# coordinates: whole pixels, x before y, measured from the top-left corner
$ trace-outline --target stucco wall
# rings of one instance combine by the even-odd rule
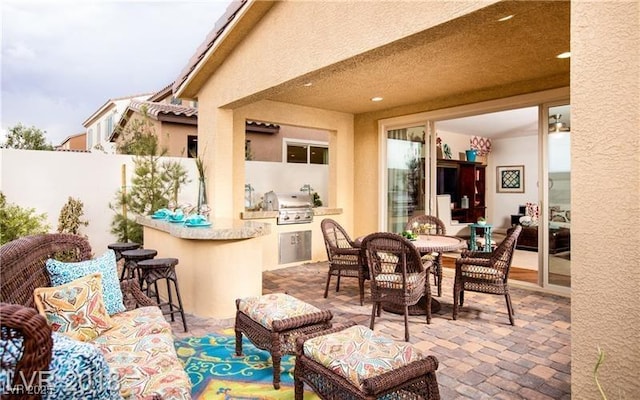
[[[299,139],[304,142],[307,141],[328,143],[328,132],[321,130],[296,126],[284,125],[280,124],[279,132],[274,134],[266,133],[246,133],[247,140],[251,140],[252,161],[266,161],[279,162],[283,161],[283,141],[286,139]]]
[[[179,124],[167,122],[161,122],[155,121],[160,145],[166,147],[168,151],[166,155],[172,157],[188,157],[187,151],[188,139],[188,135],[197,135],[197,125],[193,125]]]
[[[640,106],[640,3],[636,1],[617,2],[573,1],[571,11],[571,97],[572,161],[572,399],[600,399],[593,377],[598,345],[606,353],[605,360],[599,371],[600,380],[609,398],[633,399],[640,397],[640,381],[637,376],[640,365],[640,338],[638,331],[640,316],[640,276],[638,272],[640,233]]]
[[[94,253],[98,255],[105,251],[108,244],[114,242],[115,238],[110,232],[115,213],[109,208],[109,204],[114,202],[116,193],[122,185],[122,165],[126,165],[126,175],[129,187],[134,171],[134,156],[96,153],[85,153],[0,149],[0,189],[7,197],[7,201],[26,208],[34,208],[37,214],[45,213],[52,232],[57,231],[59,212],[70,196],[84,202],[84,214],[83,219],[89,222],[88,226],[82,227],[80,231],[88,236]],[[190,182],[184,185],[179,195],[178,202],[196,204],[198,190],[196,169],[193,160],[182,158],[166,158],[180,162],[188,172]]]
[[[488,1],[442,2],[435,8],[431,2],[397,2],[390,6],[388,2],[342,2],[300,1],[292,2],[277,2],[262,19],[253,26],[239,26],[238,30],[251,29],[244,41],[228,56],[213,77],[214,81],[233,82],[232,86],[226,86],[219,94],[223,104],[230,103],[299,77],[312,71],[325,67],[471,12],[496,2]],[[396,24],[390,21],[403,21]],[[358,18],[347,17],[353,15]]]

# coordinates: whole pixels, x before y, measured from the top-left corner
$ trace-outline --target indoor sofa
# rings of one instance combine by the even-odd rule
[[[53,332],[65,323],[52,319],[49,311],[35,310],[45,304],[61,300],[75,288],[60,292],[66,285],[56,286],[51,284],[51,265],[55,263],[74,268],[104,257],[115,267],[115,256],[110,249],[103,256],[93,259],[89,243],[84,237],[66,234],[46,234],[19,238],[0,247],[0,351],[1,359],[0,379],[4,393],[11,393],[27,399],[34,393],[43,394],[42,398],[87,399],[191,399],[191,385],[175,350],[170,326],[153,300],[144,295],[135,279],[118,282],[116,270],[116,284],[121,293],[120,304],[125,310],[116,312],[108,317],[91,319],[96,327],[108,322],[96,337],[82,336],[92,329],[61,333]],[[100,294],[107,291],[101,281],[108,272],[100,271],[69,283],[76,286],[78,281],[89,282],[86,287]],[[89,296],[97,306],[87,310],[106,313],[109,308],[106,294],[102,296],[105,306],[95,294]],[[62,257],[70,261],[87,261],[63,263],[51,260]],[[49,292],[58,293],[52,297],[44,296]],[[32,386],[25,387],[25,382]]]

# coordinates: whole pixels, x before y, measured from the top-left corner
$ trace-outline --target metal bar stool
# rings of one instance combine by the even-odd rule
[[[122,251],[122,256],[125,260],[120,280],[128,279],[136,277],[136,272],[138,268],[138,263],[145,260],[153,259],[157,254],[157,250],[147,249],[137,249],[133,250]],[[139,282],[142,286],[142,282],[139,273],[138,276]]]
[[[175,271],[175,267],[179,261],[175,258],[159,258],[157,259],[151,259],[140,261],[137,264],[141,281],[145,283],[147,295],[152,296],[150,292],[150,287],[153,283],[154,289],[153,297],[155,296],[160,307],[168,306],[169,310],[163,310],[163,315],[171,315],[171,321],[175,321],[174,313],[180,313],[185,333],[188,330],[181,298],[178,286],[177,277]],[[165,279],[167,287],[167,292],[168,302],[161,302],[157,282],[159,279]],[[177,304],[174,304],[170,282],[173,282],[174,287],[177,299]]]

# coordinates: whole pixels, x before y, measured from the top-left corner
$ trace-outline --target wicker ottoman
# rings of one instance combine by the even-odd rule
[[[256,347],[267,351],[271,354],[273,366],[273,385],[275,389],[280,389],[280,366],[282,354],[295,354],[296,338],[301,336],[326,330],[331,328],[332,313],[326,310],[324,311],[286,294],[277,293],[238,299],[236,301],[236,309],[235,330],[236,338],[235,347],[237,356],[242,355],[242,334],[244,333],[247,337]]]
[[[308,384],[321,399],[397,399],[440,399],[439,391],[435,373],[438,367],[438,360],[432,356],[423,356],[411,343],[399,342],[374,334],[369,328],[359,325],[336,327],[329,330],[297,339],[296,350],[296,360],[294,376],[295,384],[295,400],[303,400],[304,383]]]

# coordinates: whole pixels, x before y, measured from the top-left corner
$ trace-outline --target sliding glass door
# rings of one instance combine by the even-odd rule
[[[545,173],[548,190],[544,194],[543,204],[547,204],[544,221],[548,226],[542,239],[546,245],[543,260],[546,273],[543,285],[555,285],[567,287],[571,287],[571,152],[570,105],[558,105],[548,107],[549,124],[543,144],[546,151],[546,166]]]
[[[386,130],[386,181],[387,187],[386,216],[386,231],[398,233],[403,231],[406,223],[411,216],[425,213],[426,167],[428,163],[428,147],[426,139],[426,125],[420,125],[404,128]]]

